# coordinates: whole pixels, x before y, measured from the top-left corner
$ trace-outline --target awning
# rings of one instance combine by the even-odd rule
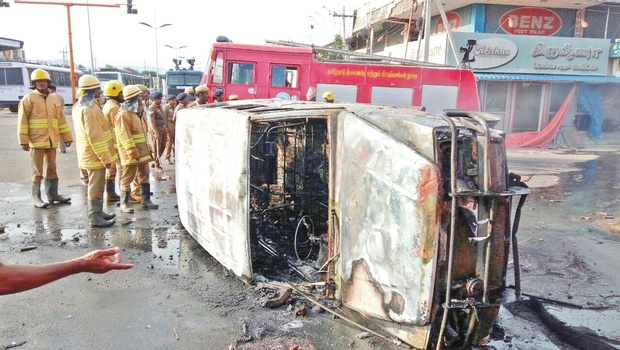
[[[568,75],[537,74],[496,73],[478,73],[474,72],[477,81],[512,81],[553,82],[574,82],[597,83],[620,83],[620,78],[616,77],[606,76]]]

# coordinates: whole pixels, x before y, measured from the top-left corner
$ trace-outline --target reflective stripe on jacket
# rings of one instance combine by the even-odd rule
[[[118,148],[114,126],[114,120],[116,115],[117,115],[120,108],[120,103],[112,98],[108,98],[103,108],[103,113],[112,133],[113,140],[115,149],[119,149]]]
[[[57,148],[60,138],[65,142],[73,142],[70,129],[66,121],[61,103],[55,96],[51,95],[46,96],[36,90],[23,97],[19,104],[18,115],[18,127],[17,134],[19,145],[28,144],[30,148]]]
[[[118,159],[118,155],[114,147],[114,142],[110,128],[98,103],[94,101],[91,107],[77,105],[73,107],[72,116],[76,137],[76,145],[79,167],[83,169],[103,169],[105,164],[117,163]]]
[[[145,128],[140,117],[135,113],[125,110],[120,110],[115,119],[115,130],[120,159],[123,166],[128,165],[145,163],[153,160],[148,149]]]

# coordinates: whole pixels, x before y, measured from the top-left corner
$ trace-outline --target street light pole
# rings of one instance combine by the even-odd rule
[[[66,7],[67,13],[68,32],[69,46],[69,53],[70,75],[71,84],[72,92],[72,102],[75,103],[77,99],[76,98],[76,80],[74,62],[73,51],[70,8],[73,6],[84,6],[91,7],[89,6],[100,7],[109,7],[118,8],[122,5],[116,4],[101,4],[79,3],[66,3],[60,2],[38,1],[14,0],[15,3],[25,4],[54,5],[61,5]],[[132,2],[128,0],[128,4]]]
[[[139,24],[141,24],[151,28],[154,29],[155,35],[155,43],[156,65],[156,80],[157,78],[156,85],[159,91],[160,87],[160,77],[159,73],[158,52],[158,37],[157,33],[158,29],[168,26],[173,25],[169,23],[168,23],[157,26],[156,17],[155,20],[154,25],[151,25],[147,23],[143,22],[139,22]]]
[[[166,45],[164,46],[175,50],[175,58],[179,58],[178,55],[178,50],[183,48],[187,48],[187,46],[178,46],[178,47],[176,46]]]

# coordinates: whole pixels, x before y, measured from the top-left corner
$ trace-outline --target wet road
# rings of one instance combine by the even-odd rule
[[[86,188],[80,185],[75,148],[69,147],[66,154],[58,154],[59,192],[72,198],[71,205],[56,205],[44,210],[35,208],[30,197],[30,168],[28,155],[16,145],[16,114],[1,110],[0,118],[0,153],[3,164],[0,168],[0,225],[5,225],[8,238],[0,241],[0,259],[5,263],[31,264],[52,262],[74,258],[94,249],[121,246],[124,260],[135,264],[134,270],[110,272],[104,275],[83,274],[69,277],[37,289],[18,294],[0,297],[0,347],[27,341],[22,349],[85,349],[104,348],[127,349],[225,349],[239,340],[239,349],[285,349],[298,343],[302,349],[393,348],[370,345],[368,341],[355,338],[359,331],[328,315],[310,310],[307,317],[298,320],[292,311],[264,309],[258,305],[261,295],[251,286],[246,286],[217,263],[183,230],[178,217],[174,181],[174,167],[168,165],[163,173],[151,173],[152,200],[161,206],[158,210],[137,210],[135,214],[121,214],[114,204],[104,206],[104,211],[117,213],[116,225],[109,228],[95,229],[88,227],[86,216]],[[38,248],[20,253],[21,248],[31,246]]]
[[[297,318],[288,310],[266,310],[257,305],[258,296],[253,287],[244,285],[212,259],[181,227],[175,206],[174,167],[166,166],[166,173],[152,173],[153,201],[160,204],[160,210],[138,211],[135,215],[121,214],[113,204],[104,209],[118,214],[116,226],[106,229],[90,229],[86,223],[85,189],[79,182],[74,147],[58,157],[61,194],[72,196],[72,204],[43,210],[34,208],[30,196],[30,166],[27,154],[16,145],[16,115],[2,109],[0,116],[0,151],[3,164],[0,168],[0,223],[7,227],[8,239],[0,241],[0,259],[7,263],[41,263],[73,258],[93,249],[117,245],[122,247],[125,260],[137,264],[133,270],[106,274],[73,276],[36,290],[0,298],[0,346],[27,341],[23,349],[84,349],[105,347],[127,349],[227,349],[228,345],[247,336],[243,331],[245,323],[254,339],[239,348],[256,349],[286,349],[296,343],[303,349],[400,349],[394,345],[355,337],[361,331],[329,316],[311,310],[308,317]],[[618,258],[620,227],[620,155],[615,149],[595,153],[581,152],[574,154],[550,151],[530,152],[525,151],[509,152],[510,170],[519,174],[534,189],[524,207],[519,233],[523,292],[594,308],[578,310],[548,305],[548,311],[573,326],[584,326],[605,337],[620,340],[620,262]],[[518,303],[512,303],[508,292],[507,305],[501,310],[498,330],[488,348],[505,349],[564,349],[568,346],[547,330],[533,314]],[[35,250],[19,252],[24,246],[37,246]],[[512,284],[513,277],[511,272],[507,280]]]

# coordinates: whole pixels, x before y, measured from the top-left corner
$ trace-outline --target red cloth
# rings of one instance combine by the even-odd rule
[[[568,94],[559,110],[556,113],[549,124],[539,131],[527,132],[508,134],[505,141],[506,148],[546,148],[555,137],[562,123],[569,105],[574,96],[576,89],[576,84]]]

